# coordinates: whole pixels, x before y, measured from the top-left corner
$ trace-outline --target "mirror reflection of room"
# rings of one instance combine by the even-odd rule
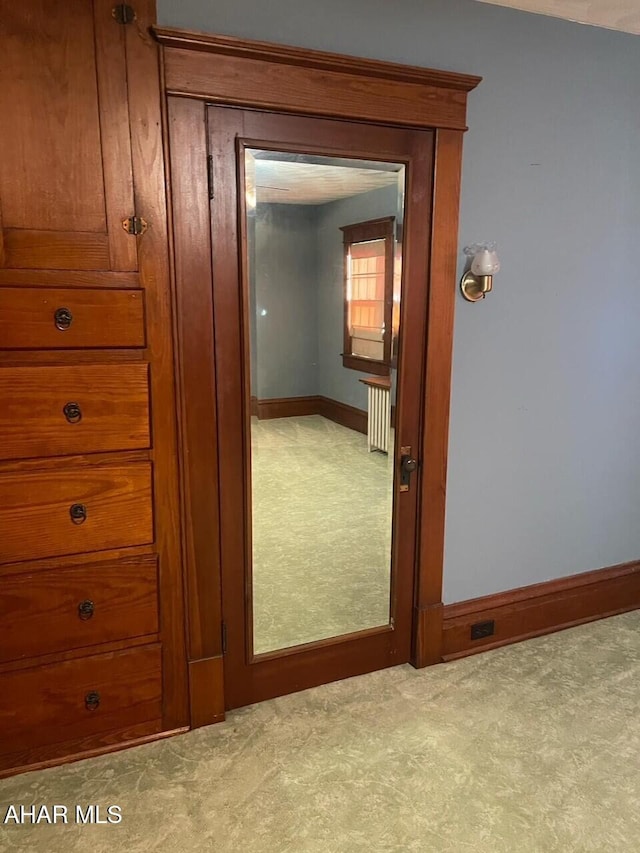
[[[246,149],[245,160],[249,332],[250,336],[252,579],[254,653],[259,654],[389,624],[390,612],[395,397],[400,297],[400,240],[404,199],[404,166],[395,164]]]

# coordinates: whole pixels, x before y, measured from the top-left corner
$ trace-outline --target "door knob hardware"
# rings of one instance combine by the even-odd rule
[[[417,470],[418,466],[418,462],[412,455],[410,446],[404,446],[400,448],[400,481],[399,492],[408,492],[410,487],[411,474]]]

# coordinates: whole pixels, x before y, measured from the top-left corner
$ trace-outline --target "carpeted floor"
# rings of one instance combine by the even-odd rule
[[[259,653],[387,624],[389,619],[393,453],[368,452],[366,436],[317,415],[258,421],[252,418],[253,568],[254,650]]]
[[[124,820],[118,826],[0,826],[0,850],[27,853],[309,853],[467,853],[633,853],[640,848],[640,614],[636,612],[419,672],[404,666],[329,685],[231,713],[225,723],[124,752],[0,782],[0,809],[10,804],[120,804]]]

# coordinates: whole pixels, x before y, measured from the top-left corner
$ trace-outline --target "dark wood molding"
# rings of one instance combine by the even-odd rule
[[[224,680],[224,660],[222,656],[190,661],[189,668],[190,701],[191,715],[191,727],[196,728],[223,721],[225,717],[223,684]]]
[[[248,107],[417,127],[442,127],[466,130],[466,95],[481,82],[479,77],[340,55],[224,36],[210,35],[182,30],[156,28],[154,32],[164,51],[167,93]]]
[[[176,364],[181,446],[181,470],[184,566],[187,590],[187,636],[189,661],[208,659],[221,655],[221,606],[219,547],[219,497],[216,485],[218,471],[213,329],[211,321],[212,308],[211,257],[209,226],[209,204],[206,172],[207,154],[204,105],[196,101],[171,98],[168,105],[168,125],[171,142],[170,148],[173,251],[175,278],[175,319],[177,346],[180,356]]]
[[[419,528],[420,553],[417,575],[415,608],[421,612],[440,604],[442,600],[450,396],[452,360],[459,207],[463,133],[438,130],[436,136],[430,267],[429,309],[426,334],[427,342],[426,371],[423,402],[423,438],[420,459],[422,483]],[[429,651],[425,642],[416,638],[412,663],[417,667],[426,666],[438,657],[435,634],[428,630],[422,638],[432,638],[435,647]]]
[[[420,666],[432,665],[442,661],[442,637],[443,615],[443,603],[438,603],[420,608],[414,607],[414,627],[412,653],[412,660],[420,661]]]
[[[320,415],[349,429],[366,434],[368,416],[367,412],[336,400],[319,395],[314,396],[266,399],[256,401],[259,420],[314,415]]]
[[[161,85],[157,46],[150,33],[150,28],[155,22],[155,0],[137,0],[135,24],[123,28],[126,49],[128,100],[136,213],[150,223],[149,229],[137,242],[140,281],[145,290],[145,304],[148,338],[146,351],[151,363],[152,426],[154,451],[153,482],[155,500],[155,539],[160,561],[159,577],[161,609],[163,700],[163,727],[172,731],[189,723],[188,682],[185,642],[185,603],[183,591],[182,550],[180,522],[177,423],[177,404],[175,390],[172,296],[168,237],[166,172],[163,157],[163,125],[161,109]]]
[[[186,726],[171,730],[167,730],[149,734],[145,733],[149,727],[146,723],[139,726],[108,733],[107,735],[89,738],[79,743],[75,741],[71,744],[61,744],[56,747],[57,755],[48,747],[46,751],[47,758],[39,757],[35,752],[31,755],[24,755],[21,762],[14,767],[8,768],[0,768],[0,779],[6,778],[27,772],[37,771],[99,756],[121,751],[129,748],[165,739],[186,732],[190,729]]]
[[[388,363],[344,353],[342,355],[342,363],[344,368],[356,370],[362,372],[388,377],[390,374],[390,367]]]
[[[445,606],[443,615],[442,660],[449,660],[528,639],[635,609],[640,608],[640,560],[579,574]],[[471,641],[471,626],[478,622],[494,621],[494,635]]]
[[[357,408],[341,402],[326,397],[320,396],[320,408],[318,414],[328,419],[345,427],[363,434],[367,435],[367,425],[368,415],[366,411]]]
[[[257,400],[257,415],[260,420],[305,416],[320,414],[320,397],[316,395],[310,396],[303,396],[283,398],[277,398],[261,399]]]

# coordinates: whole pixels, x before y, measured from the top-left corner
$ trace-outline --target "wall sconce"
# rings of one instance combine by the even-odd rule
[[[489,243],[476,243],[464,248],[465,255],[472,258],[471,269],[464,274],[460,282],[462,294],[467,301],[474,302],[484,298],[492,289],[492,276],[500,270],[500,261],[497,254],[495,242]]]

